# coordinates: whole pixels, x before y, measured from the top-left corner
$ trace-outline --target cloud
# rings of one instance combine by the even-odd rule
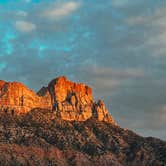
[[[144,25],[142,26],[149,24],[154,26],[153,28],[157,26],[158,27],[166,26],[165,22],[165,18],[166,10],[165,12],[166,7],[162,6],[164,7],[157,8],[156,10],[152,10],[152,11],[148,13],[146,12],[144,12],[138,15],[128,17],[125,21],[131,25]]]
[[[144,72],[143,69],[131,68],[122,69],[109,67],[95,66],[90,66],[88,70],[94,75],[98,75],[102,76],[107,75],[107,76],[109,75],[114,76],[120,78],[127,78],[140,77],[144,76]]]
[[[76,10],[77,10],[80,5],[79,3],[72,1],[70,2],[62,3],[58,4],[56,3],[52,5],[47,9],[44,10],[41,14],[41,16],[45,17],[46,19],[55,20],[59,18],[61,18],[70,14]]]
[[[25,17],[29,14],[26,12],[21,10],[17,12],[16,15],[21,17]]]
[[[132,16],[129,17],[125,20],[128,25],[133,27],[133,28],[137,27],[141,27],[139,29],[140,32],[138,33],[143,37],[143,35],[146,35],[146,38],[144,38],[144,46],[150,50],[153,50],[151,56],[157,57],[161,56],[165,56],[166,52],[166,48],[165,47],[166,43],[165,39],[166,35],[166,30],[165,32],[166,26],[166,17],[165,19],[166,11],[166,7],[164,6],[161,7],[151,11],[148,13],[146,12],[138,15]],[[141,31],[142,34],[140,34]]]
[[[30,22],[26,21],[16,21],[15,26],[18,31],[23,32],[30,32],[36,29],[36,25]]]

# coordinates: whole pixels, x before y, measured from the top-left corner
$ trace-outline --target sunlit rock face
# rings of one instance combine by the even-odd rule
[[[100,121],[105,121],[111,123],[115,123],[105,106],[103,102],[100,99],[97,103],[93,99],[92,92],[91,88],[82,83],[75,83],[70,81],[65,77],[58,77],[50,82],[47,87],[42,87],[37,94],[25,86],[21,83],[15,82],[10,82],[0,81],[0,103],[1,111],[6,113],[6,112],[14,114],[19,114],[28,112],[33,109],[37,108],[48,109],[53,112],[56,116],[65,120],[69,120],[84,121],[90,118],[96,118]]]
[[[94,104],[94,108],[93,111],[94,117],[96,114],[96,118],[100,121],[105,121],[110,123],[114,123],[115,125],[115,122],[111,115],[109,113],[103,101],[101,100],[98,101],[98,102]]]
[[[6,82],[2,83],[1,81],[0,86],[0,101],[1,111],[7,111],[8,113],[12,110],[13,110],[18,114],[27,112],[34,108],[38,107],[45,108],[51,108],[51,104],[50,100],[46,100],[46,98],[45,97],[41,97],[21,83],[15,82]],[[50,99],[49,97],[48,95],[48,99]]]
[[[65,77],[60,77],[50,82],[48,86],[48,89],[51,95],[52,102],[53,106],[53,111],[57,112],[57,114],[66,120],[76,120],[80,121],[88,119],[93,116],[92,115],[93,101],[92,92],[91,88],[83,84],[74,83],[66,79],[68,78]]]

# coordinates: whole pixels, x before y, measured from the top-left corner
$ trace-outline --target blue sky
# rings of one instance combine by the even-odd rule
[[[42,85],[46,85],[50,80],[60,75],[67,75],[72,81],[84,82],[93,87],[95,99],[102,98],[105,102],[111,113],[118,122],[122,126],[133,130],[144,136],[155,136],[166,140],[166,79],[165,75],[166,69],[166,3],[162,0],[110,0],[105,2],[101,0],[32,0],[0,0],[0,79],[11,81],[19,81],[24,83],[32,89],[37,91]]]

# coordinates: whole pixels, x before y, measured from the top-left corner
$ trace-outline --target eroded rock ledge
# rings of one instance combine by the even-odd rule
[[[80,83],[76,83],[69,81],[66,77],[62,76],[53,80],[49,83],[47,87],[42,87],[37,94],[31,90],[21,83],[15,82],[10,82],[0,81],[0,108],[2,113],[9,114],[23,114],[28,112],[35,108],[48,109],[52,111],[58,117],[65,120],[69,120],[84,121],[90,118],[95,118],[101,121],[105,121],[110,123],[115,124],[115,122],[110,114],[106,108],[104,103],[100,100],[97,102],[94,101],[92,94],[92,89],[84,84]]]

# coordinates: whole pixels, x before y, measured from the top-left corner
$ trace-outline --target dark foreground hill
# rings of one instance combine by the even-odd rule
[[[45,87],[41,88],[37,94],[21,83],[0,81],[0,165],[5,166],[78,166],[158,166],[162,166],[166,165],[166,142],[160,140],[155,138],[144,138],[128,130],[121,128],[118,126],[101,100],[96,102],[94,101],[91,88],[83,84],[71,82],[65,77],[60,77],[53,80]]]
[[[48,110],[40,109],[35,109],[22,116],[17,116],[5,115],[1,116],[0,123],[0,165],[10,165],[17,166],[26,165],[47,166],[58,165],[63,166],[67,165],[90,166],[109,166],[111,165],[116,166],[120,165],[127,166],[141,166],[139,165],[153,166],[166,165],[166,142],[160,140],[155,138],[144,138],[132,132],[106,122],[101,122],[95,119],[90,119],[84,122],[72,121],[72,122],[63,120],[56,117],[53,113]]]

